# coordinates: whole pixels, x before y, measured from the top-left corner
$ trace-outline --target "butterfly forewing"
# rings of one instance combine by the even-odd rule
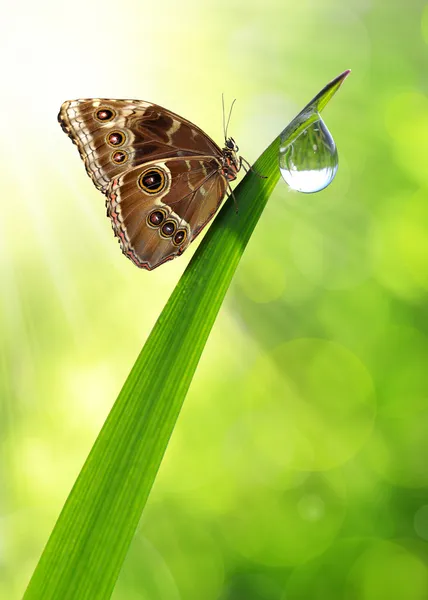
[[[98,189],[105,192],[111,179],[128,169],[153,159],[177,156],[208,155],[221,156],[221,150],[213,141],[198,128],[179,116],[156,105],[143,101],[99,99],[95,100],[78,100],[66,102],[62,105],[58,120],[66,132],[77,145],[89,175]]]

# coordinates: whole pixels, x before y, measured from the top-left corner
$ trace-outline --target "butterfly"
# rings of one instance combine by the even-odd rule
[[[235,180],[245,160],[237,154],[239,150],[233,138],[227,136],[227,125],[224,129],[225,144],[222,149],[201,129],[189,121],[158,105],[138,100],[81,99],[63,102],[58,117],[59,123],[78,148],[88,174],[97,188],[106,195],[107,212],[123,253],[138,267],[151,270],[183,253],[190,244],[213,217],[230,187],[230,182]]]

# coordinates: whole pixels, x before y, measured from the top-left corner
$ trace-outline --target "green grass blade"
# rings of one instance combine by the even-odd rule
[[[281,145],[283,148],[287,145],[291,144],[308,126],[319,118],[319,114],[325,107],[341,86],[351,71],[347,70],[335,78],[324,87],[302,110],[289,124],[284,130],[281,135]]]
[[[25,594],[25,599],[86,600],[109,598],[137,526],[183,402],[207,339],[242,254],[271,193],[279,179],[278,156],[280,136],[265,151],[255,164],[255,170],[268,177],[263,180],[253,172],[249,172],[234,192],[239,205],[239,215],[235,213],[234,203],[229,199],[221,211],[195,254],[155,325],[100,433],[62,511]]]

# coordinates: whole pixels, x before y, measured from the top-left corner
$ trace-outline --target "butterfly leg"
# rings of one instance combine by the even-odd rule
[[[256,174],[259,178],[266,179],[267,179],[267,176],[265,176],[261,175],[258,171],[256,171],[244,157],[240,156],[240,167],[244,168],[244,169],[247,174],[250,170],[251,171]]]
[[[228,190],[230,194],[233,199],[235,206],[235,210],[237,215],[239,211],[238,203],[235,196],[233,191],[230,185],[229,181],[227,181]]]

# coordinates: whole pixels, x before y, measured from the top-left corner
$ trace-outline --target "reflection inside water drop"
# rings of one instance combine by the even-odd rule
[[[319,118],[308,126],[292,143],[283,142],[280,147],[279,154],[280,170],[283,178],[290,187],[297,191],[307,193],[317,192],[328,186],[335,177],[338,167],[338,157],[336,145],[322,118]]]

